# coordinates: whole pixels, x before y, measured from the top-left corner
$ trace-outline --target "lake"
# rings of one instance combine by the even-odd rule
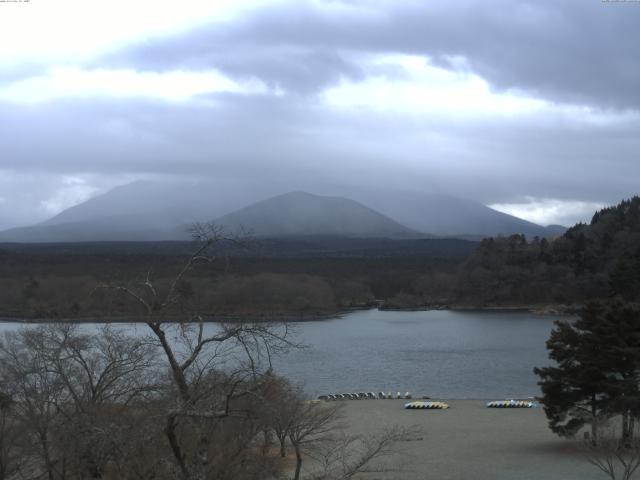
[[[371,391],[411,392],[416,396],[425,395],[444,398],[496,398],[527,397],[540,394],[532,368],[549,364],[545,343],[557,317],[536,315],[524,312],[450,311],[422,311],[414,312],[380,311],[374,309],[350,313],[339,318],[321,321],[296,323],[296,341],[308,345],[307,349],[294,351],[274,361],[276,371],[303,385],[308,392],[314,395],[320,394]],[[21,324],[0,322],[0,332],[18,328]],[[128,325],[123,326],[132,332],[146,332],[145,325]]]

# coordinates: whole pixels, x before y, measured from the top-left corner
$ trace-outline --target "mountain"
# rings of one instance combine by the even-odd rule
[[[378,195],[371,197],[355,198],[414,230],[425,232],[438,236],[463,238],[477,240],[487,237],[501,235],[506,236],[516,233],[532,237],[554,237],[565,232],[567,228],[560,226],[542,226],[490,208],[478,202],[462,198],[439,194],[401,193],[391,191],[386,195]]]
[[[404,238],[427,237],[431,235],[475,240],[488,236],[522,233],[528,236],[553,237],[565,231],[564,227],[543,227],[494,210],[480,203],[450,196],[375,189],[363,190],[348,189],[350,200],[337,195],[321,196],[298,192],[275,196],[283,185],[272,182],[231,182],[227,179],[210,179],[200,182],[175,181],[171,182],[141,181],[118,187],[70,208],[40,224],[0,232],[0,242],[41,242],[187,240],[186,226],[196,221],[218,220],[235,229],[242,225],[261,235],[326,235]]]
[[[191,182],[166,182],[139,181],[117,187],[109,191],[63,211],[38,226],[45,226],[77,223],[109,218],[113,221],[119,219],[134,226],[136,221],[140,221],[145,229],[151,225],[160,230],[171,230],[178,224],[215,218],[246,205],[247,194],[240,190],[231,188],[223,191],[215,183]],[[256,197],[253,201],[260,199]]]
[[[163,227],[162,224],[155,223],[153,218],[141,215],[122,215],[120,216],[107,216],[94,219],[65,223],[47,224],[43,223],[32,226],[15,228],[0,232],[0,242],[37,242],[46,243],[69,242],[120,241],[147,241],[184,240],[188,239],[188,235],[178,235],[174,228]]]
[[[298,236],[311,236],[315,235],[372,238],[417,238],[426,236],[410,229],[387,217],[355,201],[346,198],[322,196],[297,191],[267,199],[218,218],[215,222],[229,231],[236,231],[242,229],[250,229],[256,236],[269,237]]]
[[[0,242],[49,242],[182,240],[190,239],[185,229],[180,227],[195,222],[213,219],[244,206],[253,191],[237,187],[226,182],[197,182],[175,181],[170,182],[138,181],[118,187],[65,210],[50,219],[36,225],[16,228],[0,232]],[[259,191],[254,193],[254,202],[260,198]]]

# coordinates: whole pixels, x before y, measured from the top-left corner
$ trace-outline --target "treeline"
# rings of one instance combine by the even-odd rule
[[[640,197],[634,197],[615,206],[596,212],[590,224],[578,224],[556,239],[533,238],[528,240],[522,235],[484,239],[476,250],[452,273],[439,272],[435,274],[419,276],[408,289],[395,296],[387,305],[402,307],[413,307],[435,305],[500,306],[520,306],[558,304],[571,305],[581,304],[590,299],[619,295],[628,300],[637,299],[640,294]]]
[[[305,274],[260,273],[249,275],[236,275],[226,274],[213,277],[194,277],[182,282],[180,286],[190,305],[175,305],[166,315],[181,319],[195,309],[209,319],[241,315],[257,316],[306,315],[312,316],[332,313],[339,310],[369,306],[374,303],[374,296],[366,283],[353,279],[338,280],[331,282],[319,276]],[[20,279],[0,279],[0,314],[6,318],[83,320],[88,319],[136,320],[143,313],[135,302],[123,295],[108,292],[112,279],[103,279],[85,275],[79,276],[64,276],[45,275]],[[153,277],[160,289],[167,289],[171,282],[170,277]]]
[[[199,311],[208,317],[261,316],[292,316],[312,318],[348,309],[373,306],[376,299],[387,299],[410,288],[416,278],[428,273],[453,272],[465,255],[455,249],[447,254],[412,255],[410,250],[403,255],[375,257],[336,254],[332,256],[286,257],[283,252],[278,256],[246,255],[239,251],[217,252],[215,261],[197,266],[182,285]],[[144,282],[148,273],[160,288],[167,288],[174,272],[184,259],[186,246],[193,249],[193,244],[164,244],[148,243],[146,250],[143,244],[56,245],[52,246],[15,246],[0,252],[0,317],[66,319],[133,318],[140,313],[138,306],[122,296],[105,295],[105,286],[115,283]],[[459,241],[468,253],[476,243]],[[185,312],[175,305],[173,315],[183,316]],[[351,240],[348,244],[352,247],[359,242]]]
[[[484,239],[480,244],[458,240],[383,241],[348,239],[296,239],[263,241],[263,245],[234,251],[235,242],[216,244],[216,262],[198,266],[183,287],[204,314],[210,317],[245,315],[260,316],[320,316],[348,309],[372,306],[384,299],[386,308],[473,307],[511,307],[556,305],[577,306],[592,298],[605,298],[615,293],[631,300],[640,294],[640,198],[634,198],[597,212],[589,224],[578,224],[556,239],[529,238],[519,235]],[[127,299],[104,297],[101,286],[110,283],[143,279],[152,265],[150,275],[161,285],[166,284],[183,257],[189,243],[156,243],[11,246],[0,250],[0,316],[24,318],[60,318],[79,319],[133,317],[139,312]]]

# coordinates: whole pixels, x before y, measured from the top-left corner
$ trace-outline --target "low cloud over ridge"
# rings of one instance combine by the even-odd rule
[[[487,204],[514,205],[553,201],[556,205],[609,204],[637,192],[640,112],[640,34],[636,27],[640,18],[640,4],[574,0],[555,2],[466,0],[461,2],[273,2],[230,16],[122,42],[65,63],[56,58],[20,58],[0,66],[1,171],[4,188],[0,205],[0,228],[45,219],[52,205],[63,208],[89,194],[135,178],[209,177],[250,184],[257,178],[286,190],[301,189],[345,196],[366,186],[373,190],[437,191],[470,197]],[[79,71],[78,78],[93,87],[56,91],[55,71]],[[109,76],[111,83],[101,89],[95,72],[131,72],[131,78]],[[584,215],[576,211],[566,221],[582,220]],[[36,177],[40,187],[24,195]],[[83,186],[68,182],[67,178],[84,178]],[[158,84],[156,96],[145,94]]]

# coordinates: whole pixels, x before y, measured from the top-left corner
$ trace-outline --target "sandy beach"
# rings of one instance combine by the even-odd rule
[[[490,409],[485,407],[486,400],[446,400],[451,407],[447,410],[407,410],[403,408],[405,400],[364,400],[360,401],[346,401],[345,412],[351,432],[368,434],[377,431],[387,425],[418,426],[422,431],[421,438],[402,444],[401,448],[409,455],[401,460],[407,471],[386,474],[379,478],[458,480],[466,479],[483,480],[593,480],[606,478],[602,473],[589,463],[579,449],[579,443],[558,438],[548,429],[546,419],[542,408],[523,409]]]

